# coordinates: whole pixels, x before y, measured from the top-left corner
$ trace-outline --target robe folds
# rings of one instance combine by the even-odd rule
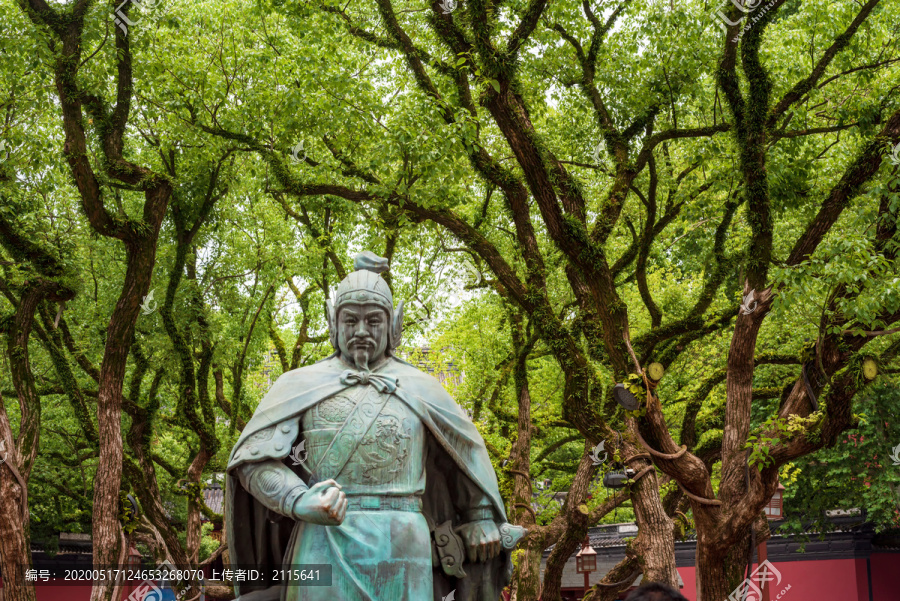
[[[225,517],[231,567],[258,570],[262,577],[251,582],[234,583],[239,599],[282,601],[329,599],[333,601],[396,601],[407,598],[397,593],[404,581],[410,601],[440,601],[452,593],[457,601],[496,601],[511,575],[511,550],[503,549],[498,557],[483,563],[463,564],[467,578],[457,579],[432,566],[428,523],[438,525],[450,520],[455,528],[463,523],[461,513],[471,508],[459,506],[460,490],[472,490],[490,501],[498,527],[507,520],[495,473],[483,440],[473,424],[436,378],[393,356],[371,373],[396,378],[396,389],[389,393],[420,421],[427,434],[429,448],[421,513],[394,511],[349,511],[342,526],[325,526],[300,522],[273,513],[244,489],[236,470],[247,463],[276,459],[292,466],[290,455],[301,435],[303,414],[336,395],[366,384],[349,384],[341,378],[349,366],[335,355],[316,364],[283,373],[264,397],[232,451],[227,467]],[[334,572],[360,581],[350,594],[335,587],[282,587],[271,576],[285,564],[297,563],[291,553],[298,553],[306,564],[313,555],[334,566]],[[372,572],[385,569],[398,549],[405,549],[406,561],[395,561],[395,573],[378,578],[379,590],[371,590]],[[431,575],[431,592],[418,583],[428,583],[427,572]],[[309,475],[300,468],[291,468],[305,480]]]

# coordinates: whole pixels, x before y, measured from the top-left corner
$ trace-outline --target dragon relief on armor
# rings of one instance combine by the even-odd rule
[[[406,465],[409,456],[408,441],[410,437],[410,429],[398,416],[382,413],[361,441],[355,459],[356,469],[352,470],[354,480],[360,483],[369,484],[382,484],[394,480]]]

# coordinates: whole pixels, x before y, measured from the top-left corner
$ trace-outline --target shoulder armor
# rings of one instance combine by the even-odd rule
[[[298,436],[300,427],[300,417],[295,417],[260,430],[247,437],[234,451],[229,468],[245,462],[254,462],[266,459],[282,459],[289,455],[293,456],[294,451],[291,446]],[[305,454],[301,448],[300,452],[305,458]]]

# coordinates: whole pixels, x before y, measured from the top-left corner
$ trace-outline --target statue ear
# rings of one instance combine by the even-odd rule
[[[336,325],[336,315],[332,303],[330,299],[326,299],[325,303],[327,324],[329,329],[330,341],[333,347],[336,351],[339,350],[338,339],[338,333]]]
[[[394,311],[391,327],[391,350],[397,348],[400,344],[402,338],[403,320],[403,313],[404,303],[401,299]]]

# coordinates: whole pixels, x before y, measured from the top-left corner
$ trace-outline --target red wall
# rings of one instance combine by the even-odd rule
[[[677,569],[683,581],[684,585],[680,592],[688,599],[691,601],[696,601],[696,567],[682,567]]]
[[[865,560],[844,559],[838,560],[803,561],[772,563],[782,576],[781,583],[770,582],[770,600],[775,601],[779,594],[784,594],[779,601],[869,601],[868,594]],[[873,590],[880,590],[874,584],[876,571],[884,582],[882,588],[883,592],[874,595],[874,601],[900,601],[900,555],[883,555],[880,566],[876,568],[873,554]],[[684,582],[684,588],[680,592],[690,601],[696,601],[696,569],[692,567],[682,567],[678,570]],[[783,592],[789,585],[790,589]]]
[[[790,584],[791,589],[784,594],[781,601],[868,601],[866,597],[859,598],[857,559],[842,559],[840,560],[824,560],[774,563],[775,567],[782,573],[783,579],[780,585],[770,588],[772,601],[774,601],[779,593]],[[865,561],[863,561],[862,583],[865,587]]]
[[[900,554],[878,553],[873,553],[870,560],[871,564],[873,601],[900,601]],[[859,601],[869,601],[865,599]]]

